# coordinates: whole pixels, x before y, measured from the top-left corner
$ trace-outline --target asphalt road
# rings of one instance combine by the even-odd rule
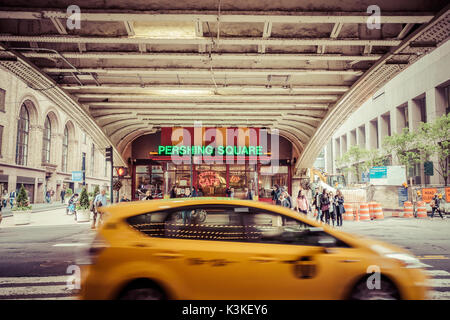
[[[74,299],[74,292],[67,289],[67,281],[70,275],[67,271],[68,266],[76,264],[78,259],[82,257],[96,234],[87,223],[70,225],[48,226],[32,226],[8,228],[0,228],[0,299]],[[419,220],[415,219],[393,218],[388,218],[380,221],[358,222],[344,222],[343,231],[359,234],[391,243],[407,248],[417,256],[428,266],[427,271],[433,278],[433,299],[450,299],[450,219]]]

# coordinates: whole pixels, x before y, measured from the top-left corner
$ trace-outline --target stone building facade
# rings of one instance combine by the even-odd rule
[[[341,125],[336,131],[325,147],[325,165],[326,171],[336,173],[339,169],[336,160],[349,150],[350,146],[357,145],[366,149],[382,149],[382,142],[385,136],[399,133],[407,126],[411,132],[416,130],[421,122],[433,122],[436,118],[449,113],[450,94],[450,66],[448,62],[450,58],[450,42],[447,42],[419,60],[391,80],[368,100]],[[423,163],[419,163],[407,175],[413,179],[414,185],[440,185],[444,183],[443,179],[435,170],[433,176],[425,176],[424,172]],[[395,157],[388,155],[388,165],[398,165]],[[351,176],[349,182],[356,182],[356,177]],[[437,167],[437,159],[428,159],[434,162],[434,166]]]
[[[47,190],[54,190],[53,201],[58,201],[62,187],[69,187],[75,192],[81,192],[82,182],[72,182],[72,171],[82,171],[82,158],[85,157],[86,172],[86,184],[88,192],[93,191],[96,186],[109,188],[110,181],[110,166],[105,161],[104,151],[97,148],[90,136],[86,133],[55,104],[39,91],[29,87],[23,82],[8,72],[0,69],[0,192],[16,190],[21,184],[25,186],[33,203],[41,203],[45,201],[45,194]]]

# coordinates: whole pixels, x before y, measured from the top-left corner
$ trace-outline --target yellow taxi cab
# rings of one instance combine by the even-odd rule
[[[427,299],[428,279],[423,271],[421,262],[410,253],[402,248],[335,230],[293,210],[261,202],[226,198],[184,198],[167,200],[155,200],[123,203],[101,208],[106,218],[90,249],[90,261],[82,272],[80,299],[151,299],[215,300],[230,299],[236,300],[315,299]]]

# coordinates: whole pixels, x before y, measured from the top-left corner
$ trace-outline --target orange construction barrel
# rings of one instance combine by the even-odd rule
[[[374,207],[376,204],[376,202],[369,202],[368,204],[369,208],[369,213],[371,221],[373,218],[374,220]]]
[[[417,202],[417,218],[427,218],[427,210],[425,201],[421,201]]]
[[[345,214],[344,212],[343,217],[343,219],[346,221],[353,221],[354,219],[353,213],[353,209],[351,204],[344,203]]]
[[[374,219],[380,220],[385,218],[384,217],[382,209],[381,204],[375,202],[373,206],[374,214]]]
[[[370,218],[369,207],[368,203],[361,203],[359,206],[359,219],[362,221],[370,221]]]
[[[406,201],[405,203],[404,201],[404,210],[403,217],[406,218],[413,218],[413,206],[411,202],[410,201]]]

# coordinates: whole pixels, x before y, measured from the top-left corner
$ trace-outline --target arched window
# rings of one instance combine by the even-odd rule
[[[67,126],[66,124],[64,131],[62,154],[62,170],[63,172],[67,172],[68,153],[68,145],[69,135]]]
[[[45,120],[44,126],[43,139],[42,159],[43,164],[44,163],[50,163],[50,155],[51,135],[51,127],[50,118],[47,116]]]
[[[27,165],[28,144],[29,132],[29,113],[25,104],[22,104],[19,116],[17,132],[16,153],[16,164],[21,165]]]

